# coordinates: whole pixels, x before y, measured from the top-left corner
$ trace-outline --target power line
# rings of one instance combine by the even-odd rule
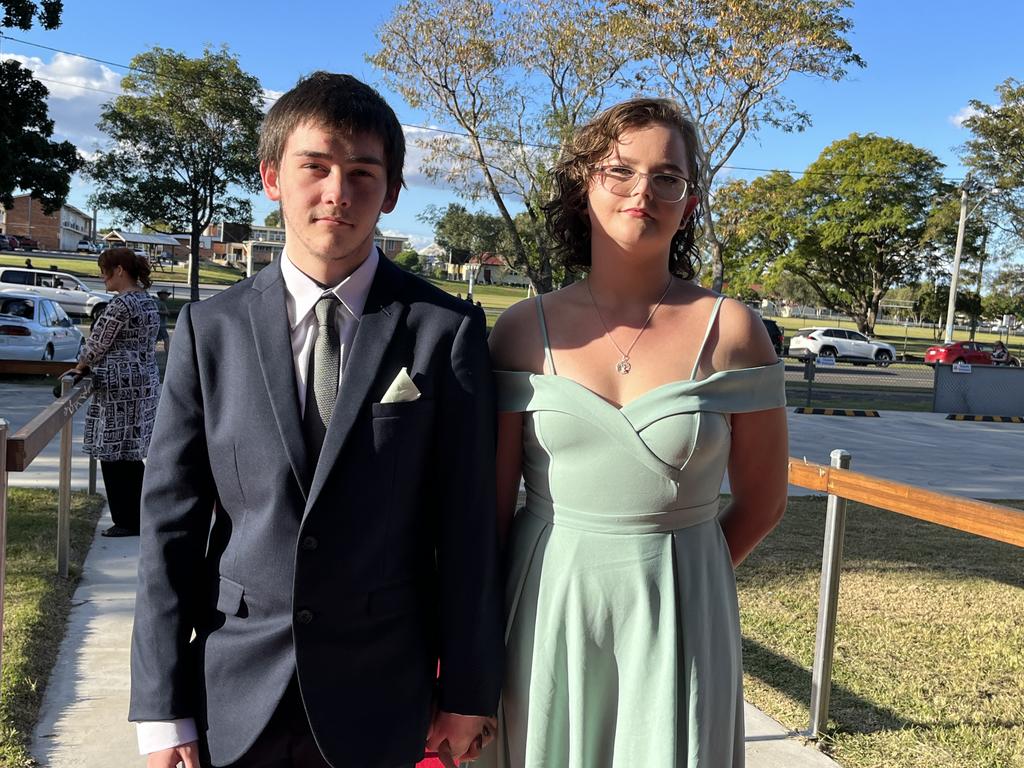
[[[191,85],[202,86],[204,82],[115,62],[20,39],[0,32],[0,38],[21,44],[126,70],[130,72],[138,72]],[[894,174],[871,172],[836,172],[763,168],[742,166],[722,165],[721,170],[742,171],[761,173],[787,173],[791,175],[815,175],[832,177],[893,178]],[[534,149],[559,150],[557,146],[486,136],[478,137],[484,141]],[[408,123],[400,123],[401,127],[471,139],[471,134],[452,130]],[[36,80],[117,96],[124,94],[94,88],[75,83],[53,79],[48,79],[36,76]],[[946,182],[963,182],[965,177],[942,177]],[[265,88],[263,99],[268,102],[274,102],[278,98],[265,95]]]

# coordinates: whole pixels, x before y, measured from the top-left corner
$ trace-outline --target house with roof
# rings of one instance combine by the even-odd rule
[[[44,214],[41,202],[27,193],[14,196],[12,209],[6,210],[0,205],[0,234],[27,236],[39,242],[39,250],[54,251],[75,251],[78,242],[83,238],[92,239],[94,232],[94,223],[90,215],[66,203],[51,214]]]
[[[145,252],[148,256],[155,257],[165,253],[169,254],[177,260],[186,260],[189,256],[189,247],[187,241],[183,244],[176,236],[158,233],[140,233],[115,229],[102,236],[102,241],[109,247],[122,247]]]
[[[530,285],[529,278],[510,267],[504,258],[489,252],[478,255],[472,256],[464,263],[458,264],[449,261],[446,266],[448,279],[469,282],[471,273],[475,284],[515,286],[525,287]]]

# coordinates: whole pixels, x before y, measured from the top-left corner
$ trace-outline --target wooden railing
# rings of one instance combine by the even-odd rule
[[[6,565],[6,549],[8,472],[24,471],[57,434],[61,435],[58,490],[57,531],[57,571],[60,576],[67,577],[69,568],[70,542],[70,520],[72,441],[72,420],[76,412],[91,396],[93,387],[91,377],[75,383],[70,375],[61,379],[61,396],[41,411],[13,435],[9,434],[9,423],[0,417],[0,669],[2,669],[3,617],[3,600]],[[68,369],[69,363],[44,363],[0,361],[0,372],[28,374],[62,372]],[[95,460],[89,459],[89,492],[95,493],[96,473]]]
[[[847,501],[852,500],[885,510],[1024,548],[1024,512],[1008,507],[937,492],[849,470],[850,454],[840,449],[831,453],[832,466],[819,465],[790,457],[789,481],[792,485],[828,494],[811,695],[809,737],[816,738],[823,732],[828,716],[835,631]]]

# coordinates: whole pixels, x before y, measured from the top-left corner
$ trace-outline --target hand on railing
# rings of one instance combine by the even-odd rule
[[[62,395],[62,381],[69,376],[72,380],[71,386],[77,385],[88,372],[88,368],[83,368],[75,367],[61,374],[57,382],[54,386],[52,391],[55,398],[60,398]]]

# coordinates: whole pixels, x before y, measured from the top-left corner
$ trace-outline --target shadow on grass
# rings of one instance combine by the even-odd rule
[[[843,555],[843,572],[865,569],[877,571],[922,571],[948,579],[979,578],[1024,588],[1024,560],[1020,548],[887,511],[852,502],[848,506]],[[790,578],[810,572],[820,573],[825,521],[825,497],[795,497],[790,499],[786,514],[775,529],[737,571],[737,582],[753,584]],[[1024,510],[1024,501],[1010,501],[1002,503]]]

